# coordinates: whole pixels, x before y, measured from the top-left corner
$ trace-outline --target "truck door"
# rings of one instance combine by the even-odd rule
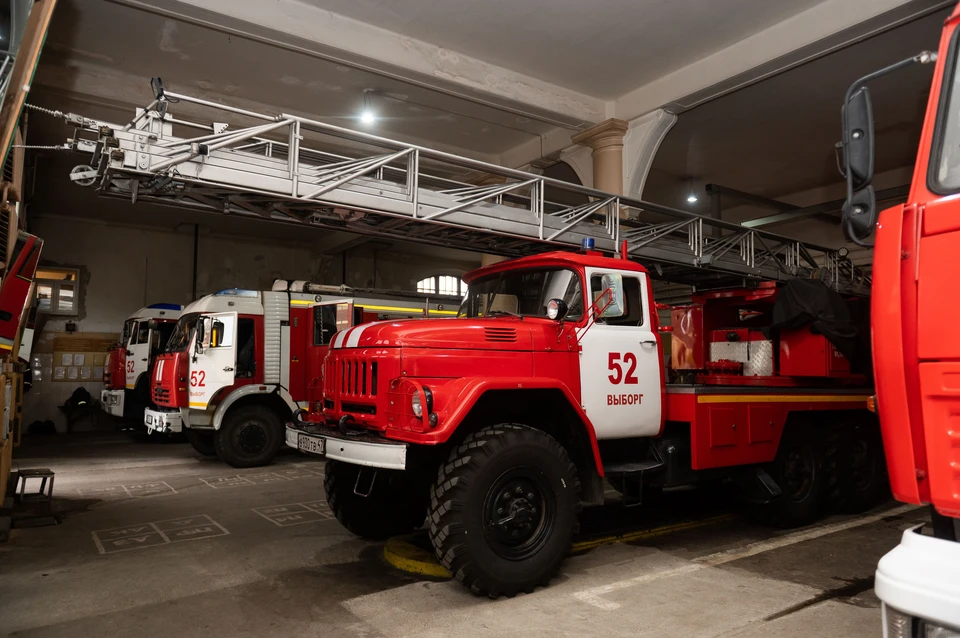
[[[146,318],[136,322],[132,330],[126,351],[125,384],[126,388],[131,390],[135,388],[137,380],[141,374],[147,372],[152,340],[152,322]]]
[[[218,391],[234,385],[236,368],[237,336],[237,312],[205,314],[198,318],[192,350],[189,384],[189,408],[205,410]]]
[[[649,278],[639,273],[607,271],[599,268],[586,268],[586,276],[589,293],[587,303],[591,303],[604,293],[605,285],[622,276],[622,308],[611,306],[581,337],[580,372],[583,408],[595,429],[598,439],[656,436],[661,429],[661,397],[662,362],[648,301]],[[602,301],[597,305],[601,307],[607,302]]]

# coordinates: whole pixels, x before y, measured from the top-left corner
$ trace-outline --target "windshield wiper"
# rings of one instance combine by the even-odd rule
[[[487,312],[487,316],[494,316],[500,314],[515,317],[522,321],[524,317],[522,315],[506,310],[498,309]]]

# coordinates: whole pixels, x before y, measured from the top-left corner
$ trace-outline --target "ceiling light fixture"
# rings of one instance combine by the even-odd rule
[[[686,201],[689,203],[695,203],[698,201],[698,197],[693,193],[692,192],[687,196]]]
[[[371,89],[366,89],[363,93],[363,109],[360,115],[360,121],[364,124],[368,125],[374,123],[376,119],[376,116],[371,107],[371,102],[370,97]]]

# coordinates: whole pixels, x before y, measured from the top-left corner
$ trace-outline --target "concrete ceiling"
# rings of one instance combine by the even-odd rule
[[[745,38],[819,4],[825,0],[792,0],[788,3],[765,0],[726,0],[717,3],[700,0],[606,0],[602,2],[558,2],[551,0],[347,0],[305,0],[319,8],[487,61],[511,70],[602,99],[614,99],[628,91],[713,54]]]
[[[840,108],[846,88],[861,76],[924,50],[937,48],[942,24],[950,10],[945,9],[683,113],[661,146],[646,185],[645,199],[706,213],[711,209],[704,192],[705,183],[713,183],[763,196],[790,200],[790,195],[827,187],[819,200],[799,203],[805,205],[840,197],[843,180],[838,171],[833,146],[840,136]],[[917,66],[874,82],[870,88],[873,100],[877,143],[876,171],[879,175],[914,163],[933,70],[931,65]],[[686,203],[686,196],[693,189],[701,199],[694,205]],[[900,186],[903,182],[881,186]]]

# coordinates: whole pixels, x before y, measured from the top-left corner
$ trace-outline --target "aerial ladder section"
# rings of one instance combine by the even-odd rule
[[[821,279],[841,292],[867,293],[871,279],[840,251],[684,211],[390,139],[287,113],[265,114],[168,91],[157,77],[150,81],[155,99],[126,124],[120,125],[48,110],[77,128],[64,147],[89,155],[90,161],[73,169],[71,180],[95,188],[102,195],[221,213],[237,214],[375,236],[383,236],[508,256],[520,256],[553,248],[578,247],[589,238],[599,250],[617,252],[625,240],[629,256],[647,265],[656,278],[698,286],[744,285],[745,280]],[[192,113],[211,116],[210,121],[180,119],[172,115],[170,105],[187,105]],[[463,181],[462,175],[483,177],[483,186]]]

